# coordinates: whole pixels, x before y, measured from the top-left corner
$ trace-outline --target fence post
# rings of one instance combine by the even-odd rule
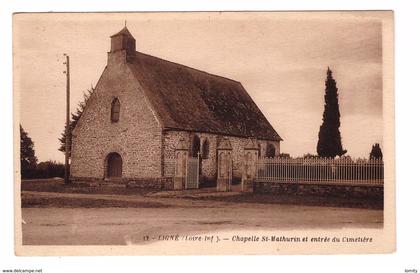
[[[241,184],[241,190],[244,192],[253,192],[253,186],[256,176],[257,172],[258,154],[258,149],[259,151],[258,145],[254,139],[249,139],[248,143],[245,145],[244,150],[244,159],[242,175]]]
[[[174,186],[174,190],[182,190],[184,187],[184,183],[186,179],[186,167],[188,156],[188,143],[184,140],[186,139],[181,138],[176,146],[175,151],[175,165]]]
[[[229,191],[232,177],[232,147],[230,142],[228,138],[224,137],[219,144],[217,148],[218,161],[217,163],[218,167],[217,176],[217,191]]]

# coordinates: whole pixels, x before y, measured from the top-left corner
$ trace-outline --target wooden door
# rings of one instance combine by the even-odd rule
[[[107,173],[107,177],[110,178],[118,178],[122,177],[122,160],[121,156],[117,153],[112,153],[108,155]]]

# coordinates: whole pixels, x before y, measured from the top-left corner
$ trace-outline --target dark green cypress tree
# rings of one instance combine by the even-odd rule
[[[338,99],[338,90],[336,86],[336,82],[332,76],[332,72],[328,66],[327,74],[327,78],[325,82],[325,93],[324,98],[325,100],[323,118],[323,122],[320,128],[318,137],[317,152],[320,157],[331,157],[340,156],[344,155],[347,151],[342,149],[341,136],[339,129],[340,125],[340,115]]]

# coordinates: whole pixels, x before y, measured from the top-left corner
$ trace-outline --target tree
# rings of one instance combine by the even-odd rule
[[[20,153],[21,171],[21,176],[25,178],[31,175],[29,174],[36,169],[37,163],[37,158],[35,155],[34,144],[32,140],[28,135],[28,133],[24,130],[22,126],[20,124]]]
[[[85,108],[88,101],[94,90],[92,86],[90,90],[89,88],[83,95],[83,100],[78,104],[78,108],[76,109],[76,113],[71,113],[71,120],[69,124],[69,158],[71,158],[72,135],[71,133],[76,126],[78,121],[80,118]],[[60,146],[58,150],[64,153],[65,153],[66,133],[66,126],[64,126],[64,129],[59,139],[60,143]]]
[[[291,158],[290,154],[288,153],[280,153],[279,156],[279,158]]]
[[[311,159],[318,158],[318,156],[310,153],[307,153],[303,155],[303,158],[306,159]]]
[[[382,159],[383,154],[382,153],[379,143],[375,143],[372,147],[369,157],[369,159]]]
[[[40,162],[37,166],[37,170],[36,174],[37,178],[43,179],[48,178],[60,177],[64,177],[65,168],[64,164],[54,161],[49,160],[49,161]]]
[[[341,136],[339,129],[340,125],[340,114],[338,100],[338,90],[336,86],[336,81],[333,79],[332,72],[328,66],[327,74],[327,78],[325,82],[325,93],[324,98],[325,100],[323,118],[323,122],[320,128],[318,137],[317,152],[320,157],[331,157],[340,156],[344,155],[347,151],[342,149]]]

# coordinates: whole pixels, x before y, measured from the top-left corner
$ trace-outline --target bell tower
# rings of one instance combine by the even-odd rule
[[[112,53],[120,51],[126,51],[127,57],[134,56],[135,56],[136,52],[136,41],[129,31],[125,25],[122,30],[115,34],[110,37],[111,39],[111,48],[110,53]]]

